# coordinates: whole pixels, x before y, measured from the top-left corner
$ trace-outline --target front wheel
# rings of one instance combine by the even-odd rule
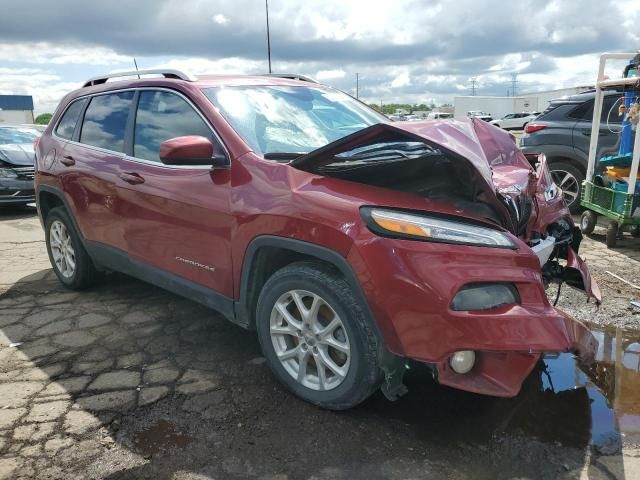
[[[353,407],[369,397],[380,385],[381,376],[377,353],[377,341],[365,312],[352,292],[349,284],[334,270],[322,264],[309,262],[300,262],[288,266],[275,273],[266,283],[259,297],[256,314],[256,326],[261,347],[269,365],[280,382],[302,399],[325,408],[340,410]]]
[[[580,228],[583,234],[590,235],[594,231],[597,221],[597,217],[595,213],[589,210],[585,210],[582,215],[580,221]]]

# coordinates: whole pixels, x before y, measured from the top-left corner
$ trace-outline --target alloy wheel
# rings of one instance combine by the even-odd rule
[[[318,391],[332,390],[340,385],[346,377],[349,370],[351,355],[350,343],[342,320],[328,302],[318,295],[304,290],[291,290],[280,296],[273,307],[270,320],[270,336],[277,357],[287,373],[303,386]]]
[[[552,178],[554,182],[562,191],[569,205],[570,205],[577,201],[580,190],[580,184],[579,182],[572,173],[562,170],[554,170],[551,171]]]
[[[72,240],[67,228],[61,221],[56,220],[50,225],[49,238],[49,242],[54,263],[57,269],[62,276],[66,278],[70,278],[74,275],[76,267],[76,258],[75,251],[72,244]]]

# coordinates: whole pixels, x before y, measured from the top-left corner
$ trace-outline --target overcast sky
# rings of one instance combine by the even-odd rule
[[[356,72],[360,73],[360,97],[372,102],[451,102],[454,96],[468,94],[470,77],[477,77],[477,95],[507,95],[512,73],[518,73],[518,93],[593,83],[596,74],[598,54],[605,51],[634,51],[640,48],[640,0],[605,2],[601,0],[561,1],[528,0],[510,1],[476,0],[391,1],[331,0],[312,1],[270,0],[273,71],[302,73],[354,94]],[[196,73],[258,73],[267,71],[264,0],[140,0],[131,2],[71,0],[0,0],[0,94],[33,94],[37,113],[52,111],[64,93],[79,86],[84,79],[106,72],[132,69],[135,56],[140,68],[173,67]]]

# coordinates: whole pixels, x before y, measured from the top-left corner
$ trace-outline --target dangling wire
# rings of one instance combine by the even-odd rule
[[[563,283],[562,279],[558,285],[558,287],[557,294],[553,305],[554,307],[556,306],[558,302],[560,297],[561,289]]]
[[[620,134],[622,132],[623,128],[621,126],[619,131],[613,131],[610,127],[610,117],[611,113],[615,107],[623,98],[624,97],[619,97],[614,103],[610,109],[607,116],[607,120],[606,124],[608,129],[610,133],[616,134]]]

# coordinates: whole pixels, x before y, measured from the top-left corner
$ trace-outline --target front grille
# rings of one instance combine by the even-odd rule
[[[16,174],[17,174],[19,179],[29,180],[33,180],[35,176],[35,168],[33,167],[19,167],[13,169]]]

